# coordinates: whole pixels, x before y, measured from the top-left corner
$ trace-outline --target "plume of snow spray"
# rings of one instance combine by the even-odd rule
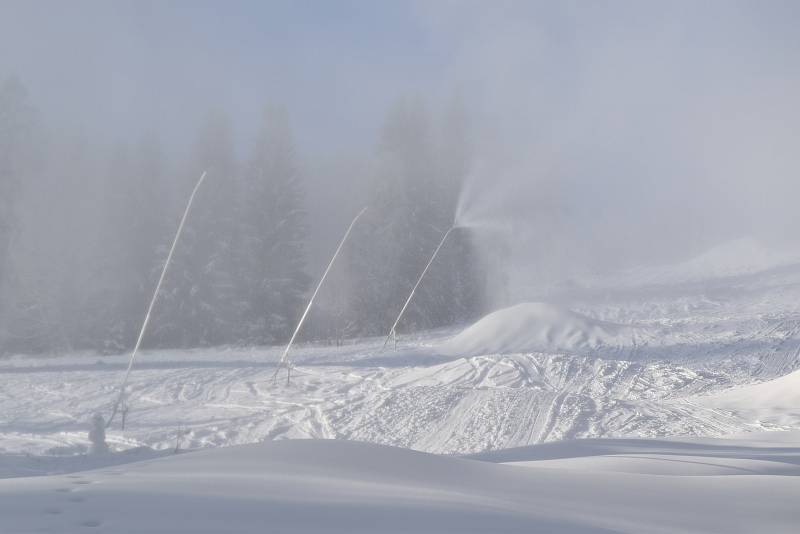
[[[170,249],[150,302],[141,328],[135,345],[130,357],[129,361],[120,389],[119,395],[114,405],[113,409],[106,426],[110,426],[125,396],[126,387],[135,358],[142,341],[151,316],[151,313],[159,293],[174,252],[193,202],[195,196],[206,176],[208,172],[204,171],[192,191],[181,219]]]
[[[309,312],[314,300],[318,293],[342,248],[357,221],[367,209],[366,206],[357,214],[350,224],[333,255],[329,263],[315,289],[284,351],[273,375],[273,381],[275,381],[280,370],[285,364],[287,368],[287,383],[289,382],[291,373],[291,366],[288,360],[288,354]]]
[[[435,259],[450,233],[456,228],[455,224],[446,231],[430,259],[420,275],[418,279],[391,328],[383,345],[382,350],[384,350],[389,341],[392,337],[396,337],[396,328],[413,297],[419,285]]]
[[[501,235],[508,235],[513,233],[512,223],[516,218],[525,221],[531,205],[528,195],[515,195],[512,190],[507,187],[503,187],[503,182],[492,179],[485,178],[481,181],[480,177],[487,177],[489,173],[476,171],[465,179],[460,190],[457,202],[454,226],[460,228],[467,228],[484,233],[488,232]]]

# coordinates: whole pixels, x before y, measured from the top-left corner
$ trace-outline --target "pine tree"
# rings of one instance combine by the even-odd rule
[[[123,311],[125,299],[129,296],[128,285],[133,277],[128,265],[129,229],[133,224],[128,211],[128,186],[134,180],[128,148],[123,143],[115,148],[110,159],[105,166],[100,183],[101,208],[96,216],[100,222],[96,227],[93,238],[92,256],[95,260],[86,265],[90,269],[92,282],[85,288],[86,302],[81,314],[85,319],[85,330],[82,337],[91,348],[109,352],[120,351],[125,347],[126,321]]]
[[[447,305],[441,307],[441,324],[461,323],[474,318],[484,311],[484,296],[485,282],[482,277],[483,265],[477,250],[477,244],[474,234],[468,229],[460,228],[450,235],[448,246],[442,250],[440,261],[447,267],[439,271],[441,276],[440,282],[447,295]],[[437,142],[437,166],[444,193],[443,204],[445,211],[455,216],[458,200],[472,166],[472,146],[470,122],[468,113],[460,99],[454,99],[444,115]]]
[[[151,132],[140,139],[133,153],[132,169],[133,177],[129,187],[129,202],[127,212],[130,226],[129,243],[125,260],[130,277],[127,286],[128,292],[124,299],[122,315],[125,319],[125,348],[134,346],[144,314],[164,264],[175,230],[170,206],[174,203],[174,193],[167,179],[165,159],[159,139]],[[158,337],[151,334],[144,342],[146,347],[153,340],[158,341]],[[153,312],[157,318],[159,312]]]
[[[14,203],[19,187],[20,179],[16,153],[19,149],[20,139],[24,134],[25,122],[26,93],[23,87],[14,81],[7,81],[0,88],[0,282],[5,281],[8,262],[8,250],[14,226]]]
[[[11,246],[19,229],[16,201],[19,195],[24,180],[30,178],[36,167],[35,131],[36,113],[29,103],[26,89],[18,80],[10,79],[0,84],[0,353],[13,348],[12,333],[9,326],[14,320],[18,305],[21,305],[20,296],[12,280],[21,273],[12,271]]]
[[[96,191],[95,172],[87,157],[90,151],[84,138],[79,136],[57,149],[49,145],[43,170],[26,180],[25,214],[12,258],[15,291],[12,300],[15,309],[9,321],[19,350],[37,352],[51,351],[62,352],[84,346],[89,318],[86,314],[85,290],[94,282],[89,268],[94,259],[92,252],[94,244],[91,230],[96,227],[95,206],[99,203],[88,192]]]
[[[207,171],[209,176],[199,193],[174,257],[174,264],[166,281],[157,316],[159,320],[154,320],[154,335],[163,343],[181,346],[211,345],[234,342],[242,314],[242,302],[238,299],[236,253],[239,248],[240,227],[238,223],[240,199],[240,184],[235,163],[231,129],[228,119],[224,115],[217,114],[210,116],[195,142],[182,190],[176,195],[182,204],[202,172]],[[172,206],[174,212],[180,214],[180,208]],[[176,219],[171,227],[178,225]]]
[[[119,351],[132,347],[166,253],[165,248],[170,238],[166,212],[168,195],[164,182],[162,154],[156,139],[145,136],[132,151],[125,145],[118,146],[113,155],[104,176],[103,212],[99,215],[101,220],[95,253],[96,260],[91,263],[93,280],[88,292],[90,296],[86,311],[91,332],[88,337],[94,347],[106,351]]]
[[[54,195],[46,207],[52,211],[42,217],[47,224],[42,242],[48,243],[48,253],[53,261],[43,263],[44,268],[52,271],[43,274],[48,280],[54,316],[61,332],[57,350],[70,350],[74,348],[94,348],[98,346],[92,321],[90,290],[95,284],[93,265],[101,251],[99,247],[99,231],[103,203],[98,202],[98,192],[102,190],[104,175],[102,163],[97,157],[98,145],[89,141],[85,136],[79,135],[70,141],[64,154],[50,166]],[[73,199],[66,203],[61,199]]]
[[[240,287],[243,293],[240,298],[245,307],[241,333],[244,340],[251,343],[272,343],[287,340],[301,312],[310,280],[305,271],[304,241],[307,235],[306,213],[303,207],[303,197],[288,120],[285,111],[274,111],[266,113],[244,176],[243,194]]]
[[[359,282],[356,288],[360,322],[368,333],[383,333],[391,324],[448,224],[437,220],[437,207],[440,197],[433,160],[431,131],[427,114],[421,104],[414,102],[401,102],[389,115],[384,126],[378,156],[375,185],[370,205],[373,209],[368,213],[369,219],[358,229],[351,262],[355,271],[354,276]],[[403,326],[407,328],[427,326],[430,308],[425,305],[431,292],[424,285],[420,290],[420,298],[414,300],[407,311]]]
[[[374,209],[370,214],[370,220],[360,227],[350,260],[356,285],[357,308],[364,333],[383,334],[390,327],[416,281],[445,232],[452,226],[459,191],[469,166],[469,144],[459,127],[464,127],[462,115],[455,113],[448,117],[441,134],[434,127],[423,106],[417,102],[401,102],[390,114],[385,124],[379,149],[374,191],[370,204]],[[474,264],[474,252],[468,233],[458,230],[451,235],[417,291],[397,329],[401,332],[452,324],[474,315],[480,304],[481,287]]]

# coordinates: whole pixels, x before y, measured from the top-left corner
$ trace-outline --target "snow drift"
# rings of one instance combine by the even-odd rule
[[[787,375],[758,384],[737,387],[711,395],[699,398],[698,402],[702,405],[733,412],[749,420],[775,425],[782,425],[795,427],[800,425],[800,371],[796,371]]]
[[[513,464],[440,456],[390,447],[336,440],[285,440],[261,444],[204,450],[137,463],[65,475],[19,478],[0,480],[0,529],[4,532],[76,533],[92,530],[119,533],[240,533],[273,532],[292,533],[347,532],[481,533],[698,532],[795,532],[796,503],[800,496],[800,477],[784,475],[796,473],[800,450],[783,444],[731,442],[665,442],[642,440],[595,441],[578,451],[556,445],[513,452]],[[707,473],[693,471],[698,462],[721,465]],[[644,465],[644,472],[632,475],[631,468]],[[582,468],[569,464],[574,453]],[[614,466],[603,459],[614,454]],[[658,463],[657,475],[647,474]],[[593,458],[602,462],[594,469]]]
[[[551,352],[584,353],[627,345],[631,343],[631,327],[600,321],[548,303],[534,302],[520,304],[491,313],[457,335],[444,342],[439,348],[442,353],[452,355],[469,355],[529,352]]]

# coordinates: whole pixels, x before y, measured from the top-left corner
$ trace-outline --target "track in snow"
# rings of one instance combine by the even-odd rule
[[[444,354],[438,349],[453,333],[431,333],[401,344],[399,351],[379,352],[380,340],[366,340],[342,347],[298,346],[294,358],[298,370],[290,386],[270,380],[281,348],[145,351],[131,376],[132,406],[124,433],[113,426],[108,441],[118,450],[142,445],[162,449],[179,446],[187,448],[242,444],[282,438],[345,438],[444,453],[469,453],[574,438],[620,436],[723,435],[744,430],[800,427],[800,416],[774,420],[743,411],[708,405],[703,399],[729,389],[774,379],[800,368],[800,265],[737,277],[690,283],[563,296],[580,315],[579,324],[622,324],[631,335],[613,338],[616,345],[580,346],[502,354]],[[0,360],[0,452],[75,453],[86,448],[87,423],[94,412],[111,406],[124,362],[124,355],[100,357],[75,354],[61,357],[17,357]],[[480,336],[471,336],[472,350],[480,347]],[[584,339],[570,334],[558,339]]]

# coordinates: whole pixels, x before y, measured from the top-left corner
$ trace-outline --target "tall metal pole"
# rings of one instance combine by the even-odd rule
[[[448,236],[455,228],[455,226],[451,226],[445,233],[434,252],[418,279],[390,330],[383,345],[382,349],[384,351],[391,337],[395,337],[395,347],[396,345],[396,328],[413,297],[422,280],[438,254]]]
[[[287,383],[289,382],[291,374],[291,365],[287,360],[289,352],[304,322],[319,291],[356,222],[363,214],[368,209],[365,207],[358,213],[352,221],[340,242],[309,301],[283,353],[273,376],[273,382],[277,379],[278,372],[285,364],[287,368]]]
[[[195,196],[206,176],[208,172],[204,171],[193,189],[188,201],[164,265],[148,308],[134,348],[131,354],[129,361],[120,389],[119,395],[114,405],[112,412],[105,427],[109,427],[115,416],[124,397],[125,390],[134,361],[144,336],[145,332],[150,320],[152,310],[156,301],[169,266],[175,249],[191,207]]]

